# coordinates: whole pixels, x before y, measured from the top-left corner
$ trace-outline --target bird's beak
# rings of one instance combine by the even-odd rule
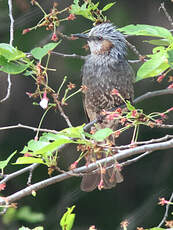
[[[79,33],[77,34],[72,34],[73,38],[74,37],[85,39],[87,40],[89,38],[88,34],[83,34]]]

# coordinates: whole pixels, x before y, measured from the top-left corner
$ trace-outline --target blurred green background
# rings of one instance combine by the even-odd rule
[[[0,220],[0,230],[15,230],[24,225],[30,227],[42,225],[49,230],[61,229],[58,223],[66,208],[75,204],[76,222],[75,220],[74,230],[82,230],[87,229],[91,225],[95,225],[97,229],[104,230],[120,229],[120,222],[126,218],[129,222],[128,230],[134,229],[138,226],[142,226],[148,228],[156,225],[160,222],[165,210],[163,207],[158,206],[158,198],[163,196],[168,198],[171,192],[173,185],[172,175],[173,171],[173,157],[170,150],[155,152],[140,161],[127,167],[123,170],[124,182],[111,190],[105,191],[95,191],[91,193],[85,193],[80,190],[80,178],[73,178],[51,186],[37,192],[37,197],[26,197],[18,202],[19,209],[25,206],[30,206],[33,211],[23,210],[21,212],[31,216],[28,221],[26,217],[21,218],[19,214],[12,213]],[[40,107],[32,105],[32,99],[29,99],[25,92],[33,92],[35,88],[35,83],[31,78],[20,75],[18,76],[12,76],[12,86],[11,97],[5,102],[0,104],[0,127],[21,123],[23,124],[37,127],[41,118],[43,111]],[[161,26],[172,29],[162,11],[159,10],[161,0],[117,0],[115,6],[110,9],[107,14],[108,18],[116,25],[120,27],[130,24],[147,24]],[[51,34],[41,29],[22,35],[22,30],[32,26],[38,22],[42,15],[40,11],[37,7],[33,7],[28,0],[13,0],[13,12],[15,20],[15,36],[14,45],[25,52],[29,52],[32,48],[43,45],[50,41]],[[82,60],[51,56],[50,67],[58,69],[56,72],[50,72],[50,84],[57,89],[65,74],[68,78],[68,82],[74,82],[79,88],[81,83],[80,71],[82,64]],[[9,154],[16,150],[20,151],[23,147],[35,134],[29,130],[17,129],[16,130],[0,131],[0,160],[6,159]],[[75,127],[87,121],[82,106],[82,99],[79,93],[69,103],[65,110]],[[163,111],[172,106],[172,96],[164,96],[150,99],[138,105],[138,107],[143,108],[145,112],[159,111]],[[63,33],[68,35],[84,31],[92,27],[92,22],[77,16],[77,20],[64,22],[59,28]],[[0,0],[0,43],[9,43],[9,28],[8,5],[6,0]],[[166,79],[160,84],[154,79],[147,79],[135,84],[135,93],[136,97],[150,91],[166,88],[168,84]],[[88,53],[82,48],[84,42],[79,40],[75,41],[63,40],[60,46],[57,47],[56,51],[70,54],[75,53],[85,55]],[[49,111],[43,123],[42,128],[46,128],[60,130],[66,127],[66,124],[58,112]],[[26,185],[28,174],[25,174],[8,182],[6,190],[1,194],[5,196],[9,195],[22,188]],[[171,130],[156,129],[152,129],[141,127],[139,136],[140,140],[148,140],[152,138],[157,138],[166,135],[167,133],[171,134]],[[61,153],[62,163],[62,167],[67,169],[68,165],[76,159],[76,153],[75,148],[71,147],[66,149]],[[152,46],[146,43],[142,42],[143,38],[138,38],[132,37],[128,40],[135,45],[141,54],[146,54],[151,52]],[[47,167],[41,166],[34,171],[32,184],[47,177]],[[4,73],[0,72],[0,99],[6,95],[7,77]],[[48,12],[52,6],[53,0],[39,0],[42,7]],[[57,0],[60,10],[72,3],[72,0]],[[173,3],[170,1],[164,1],[169,13],[173,15]],[[9,173],[18,170],[19,166],[11,165],[4,173]],[[129,50],[128,59],[137,59],[137,57]],[[99,2],[101,6],[113,2],[107,0],[103,0]],[[124,138],[123,142],[129,143],[128,133]],[[170,115],[168,121],[171,125],[173,116]],[[132,65],[135,71],[140,65]],[[35,218],[37,223],[30,223]],[[35,213],[41,215],[36,218]],[[16,216],[16,220],[13,220],[13,216]]]

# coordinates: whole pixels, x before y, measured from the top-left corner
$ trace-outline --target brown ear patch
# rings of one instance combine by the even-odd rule
[[[102,45],[102,47],[100,51],[99,50],[99,54],[104,54],[102,53],[108,52],[112,49],[111,48],[115,47],[114,46],[111,41],[107,40],[103,40]]]

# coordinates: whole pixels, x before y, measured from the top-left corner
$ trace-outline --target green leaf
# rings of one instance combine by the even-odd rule
[[[141,24],[133,25],[133,24],[121,28],[118,30],[128,35],[136,35],[148,36],[159,37],[163,38],[168,39],[169,43],[173,42],[173,37],[170,31],[165,28],[157,26],[145,25]]]
[[[98,130],[95,134],[91,135],[93,136],[91,137],[97,141],[102,142],[103,141],[109,136],[113,133],[113,130],[109,128],[106,128]]]
[[[37,47],[31,50],[31,55],[32,53],[33,57],[39,60],[41,60],[44,56],[48,54],[48,52],[54,49],[55,49],[56,46],[60,44],[61,41],[60,41],[56,43],[49,43],[44,46],[42,47],[44,48],[38,47]]]
[[[45,146],[46,146],[51,142],[47,141],[48,142],[40,141],[36,141],[32,139],[32,140],[29,141],[27,147],[25,146],[23,150],[22,149],[21,153],[27,153],[28,151],[32,151],[33,152],[41,149]]]
[[[33,62],[26,63],[28,64],[18,63],[12,62],[8,62],[8,60],[2,56],[0,56],[0,67],[1,65],[0,71],[2,71],[9,74],[19,74],[25,71],[32,63]]]
[[[9,44],[3,43],[1,43],[0,46],[0,55],[7,59],[9,61],[14,61],[25,57],[26,56],[25,53],[24,53],[16,48],[15,48]]]
[[[33,151],[33,155],[44,155],[44,154],[52,152],[58,149],[61,145],[69,143],[75,143],[74,141],[69,139],[70,138],[60,138],[55,141],[40,149],[34,152]]]
[[[115,2],[111,3],[110,3],[103,7],[102,11],[101,9],[102,12],[106,11],[112,7],[115,3]]]
[[[169,50],[167,51],[168,57],[168,62],[172,67],[173,61],[173,50]]]
[[[160,52],[155,53],[152,55],[150,55],[151,59],[147,61],[138,69],[136,81],[138,81],[147,78],[156,76],[160,74],[168,68],[169,68],[169,64],[167,62],[167,54],[166,50],[160,50]]]
[[[127,100],[126,103],[127,108],[129,111],[133,111],[137,109],[132,105],[130,101]]]
[[[33,164],[34,163],[45,164],[43,160],[41,158],[29,157],[19,157],[15,163],[13,163],[14,165],[17,164]]]
[[[153,45],[162,46],[169,46],[170,44],[170,42],[166,39],[159,39],[155,40],[145,40],[143,41]]]
[[[4,161],[0,161],[0,169],[3,170],[8,164],[11,159],[17,152],[17,150],[15,151],[5,160]]]
[[[62,219],[61,217],[60,225],[62,228],[62,230],[71,230],[73,226],[75,218],[75,214],[72,213],[72,212],[75,207],[76,206],[72,206],[72,207],[67,209],[67,212],[63,215]]]
[[[25,206],[25,207],[20,208],[17,213],[17,219],[31,223],[35,223],[40,222],[45,220],[45,218],[44,214],[37,212],[33,212],[29,206]]]
[[[23,227],[21,227],[17,230],[33,230],[27,227],[21,226]]]
[[[92,15],[91,11],[93,6],[92,7],[88,7],[87,9],[88,3],[85,2],[85,3],[80,6],[79,5],[79,1],[74,1],[74,4],[72,4],[70,12],[71,14],[80,15],[92,21],[95,21],[95,19]]]
[[[151,228],[148,230],[167,230],[165,228],[153,227],[155,228]]]
[[[84,131],[83,129],[84,125],[82,125],[80,126],[67,128],[60,132],[63,134],[68,137],[73,138],[80,138],[84,137]]]

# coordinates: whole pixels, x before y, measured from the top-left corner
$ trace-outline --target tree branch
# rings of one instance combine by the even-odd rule
[[[173,139],[171,139],[171,140],[160,143],[148,144],[149,145],[139,146],[132,149],[123,150],[113,156],[102,159],[97,161],[97,162],[89,164],[88,166],[83,166],[74,170],[69,171],[69,172],[58,175],[36,183],[13,194],[5,198],[7,199],[9,204],[22,198],[31,194],[34,189],[36,191],[48,186],[67,179],[71,177],[75,174],[85,173],[90,172],[98,168],[98,165],[104,165],[105,163],[114,164],[116,160],[117,161],[122,160],[135,155],[148,152],[152,152],[158,150],[168,149],[173,148]],[[4,200],[0,200],[0,205],[5,205],[6,202]]]
[[[85,60],[86,58],[86,56],[83,56],[75,54],[64,54],[59,52],[55,52],[53,51],[50,53],[52,54],[64,57],[77,58]]]
[[[135,99],[134,99],[133,103],[136,104],[145,100],[148,99],[152,98],[152,97],[164,95],[173,94],[173,89],[162,89],[164,90],[159,90],[151,92],[147,92],[146,94],[140,96]],[[100,116],[100,117],[90,122],[84,126],[84,130],[87,131],[96,123],[100,120],[104,118],[104,116]],[[164,125],[157,125],[161,128],[164,128],[162,127],[166,128],[166,126]],[[167,125],[167,128],[172,128],[171,125]]]
[[[157,226],[158,228],[162,226],[165,222],[168,216],[169,206],[170,208],[170,203],[168,203],[166,206],[166,208],[164,216],[159,225]],[[170,197],[169,202],[171,202],[173,201],[173,192]]]
[[[171,25],[172,26],[173,26],[173,22],[172,18],[167,11],[164,5],[164,1],[163,4],[162,2],[160,7],[163,11],[165,15],[168,20],[168,21]]]
[[[14,21],[12,11],[13,10],[12,5],[12,0],[8,0],[9,11],[10,23],[10,40],[9,44],[12,45],[13,45],[14,35]],[[11,90],[11,76],[9,73],[7,79],[8,84],[6,96],[2,99],[1,98],[0,102],[6,101],[10,96]]]
[[[18,128],[22,128],[31,130],[35,132],[39,131],[44,132],[48,132],[56,134],[59,132],[55,130],[45,129],[40,129],[42,128],[38,129],[38,128],[25,125],[18,123],[20,124],[10,126],[0,127],[0,131],[5,130],[14,129]]]

